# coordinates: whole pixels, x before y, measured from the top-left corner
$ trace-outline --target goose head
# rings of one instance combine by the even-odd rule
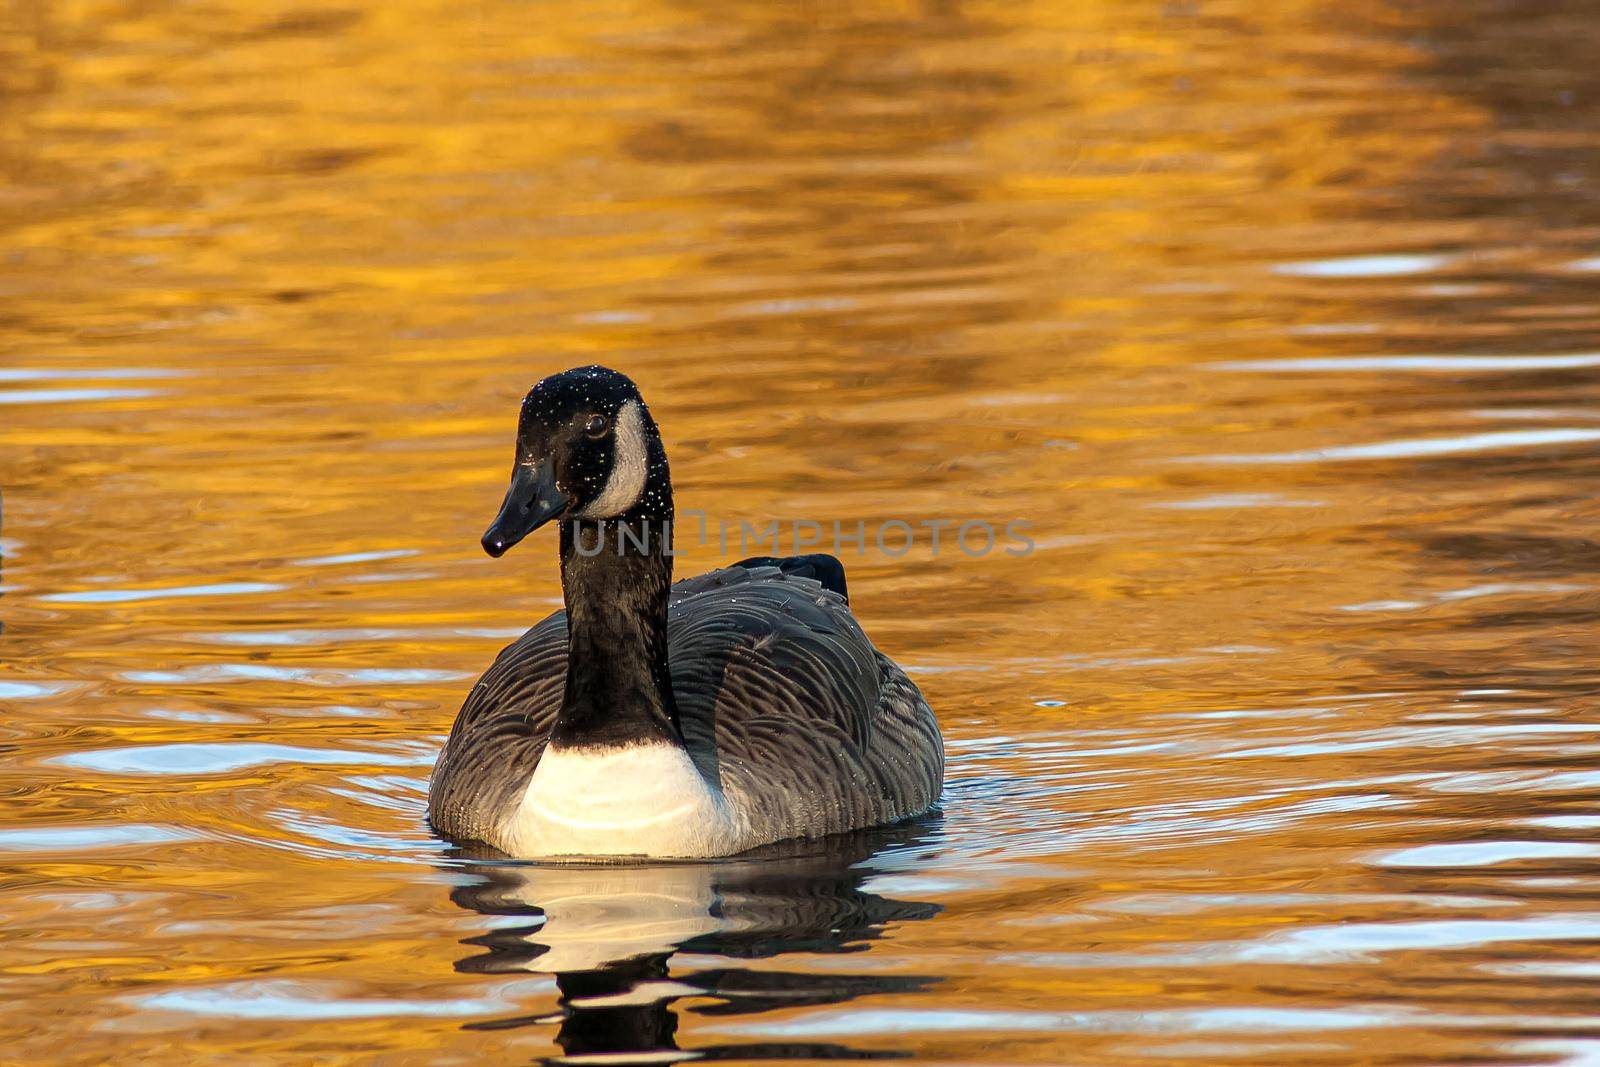
[[[499,514],[481,539],[484,551],[498,558],[527,535],[552,520],[671,519],[670,482],[660,435],[635,385],[626,375],[602,366],[586,366],[547,377],[534,384],[521,405],[512,478]]]

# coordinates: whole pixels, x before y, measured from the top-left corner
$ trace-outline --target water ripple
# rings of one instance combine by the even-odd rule
[[[301,981],[268,979],[218,986],[174,989],[134,996],[133,1000],[144,1007],[202,1016],[237,1019],[277,1019],[311,1021],[374,1019],[393,1017],[452,1017],[482,1015],[504,1010],[510,1005],[502,998],[401,999],[374,997],[348,998],[338,996],[332,984]]]
[[[0,391],[0,405],[18,405],[143,398],[161,395],[163,391],[144,388],[60,388],[56,389],[13,390]]]
[[[1341,373],[1353,371],[1410,371],[1430,373],[1501,373],[1511,371],[1576,369],[1600,366],[1600,352],[1559,355],[1382,355],[1227,361],[1209,364],[1210,369],[1242,372]]]
[[[82,852],[108,848],[160,845],[197,839],[200,835],[195,831],[173,826],[125,823],[104,825],[48,824],[0,829],[0,852]]]
[[[225,742],[217,743],[179,743],[90,750],[53,757],[45,763],[105,773],[141,776],[195,776],[223,774],[248,768],[278,764],[352,766],[431,766],[435,753],[431,745],[421,745],[406,751],[362,751],[329,749],[256,742]]]
[[[1340,257],[1280,264],[1273,267],[1274,272],[1282,275],[1319,278],[1377,278],[1401,276],[1428,272],[1446,265],[1453,257],[1430,254],[1379,254]]]
[[[469,672],[419,668],[357,668],[345,669],[284,666],[259,663],[221,663],[200,665],[175,671],[134,670],[121,672],[120,678],[133,682],[168,685],[247,681],[281,681],[328,687],[375,685],[413,685],[459,680],[471,676]]]
[[[100,589],[48,594],[37,597],[42,601],[65,603],[128,603],[171,598],[220,597],[279,591],[287,587],[277,583],[257,582],[230,582],[199,585],[166,587],[154,589]]]
[[[1600,430],[1569,427],[1485,432],[1452,437],[1396,440],[1363,445],[1335,446],[1278,453],[1228,454],[1176,458],[1172,462],[1190,464],[1214,463],[1236,465],[1267,465],[1416,458],[1600,441]]]
[[[89,367],[67,368],[14,368],[0,368],[0,382],[64,379],[71,380],[110,380],[174,378],[188,376],[191,372],[183,370],[147,368],[103,368]]]

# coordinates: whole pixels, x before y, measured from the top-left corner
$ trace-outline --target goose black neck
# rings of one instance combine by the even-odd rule
[[[568,661],[564,700],[550,740],[563,747],[610,747],[649,742],[683,743],[673,698],[667,659],[667,611],[672,568],[670,490],[664,491],[647,514],[642,507],[615,519],[565,521],[560,526],[560,559],[568,628]]]

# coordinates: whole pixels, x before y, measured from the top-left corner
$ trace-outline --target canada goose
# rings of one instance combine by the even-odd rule
[[[874,648],[849,612],[842,565],[830,555],[755,559],[672,584],[671,523],[674,513],[668,464],[659,432],[634,383],[619,372],[590,365],[536,382],[522,403],[511,483],[498,516],[481,541],[494,558],[552,519],[559,522],[564,609],[549,616],[501,652],[465,701],[432,774],[428,814],[435,829],[454,840],[483,842],[519,858],[575,856],[707,857],[729,855],[786,838],[819,836],[898,821],[926,811],[940,794],[944,747],[932,710],[903,671]]]

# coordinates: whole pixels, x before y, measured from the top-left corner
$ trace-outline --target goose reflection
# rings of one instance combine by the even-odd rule
[[[753,969],[735,964],[793,953],[861,952],[895,924],[929,918],[941,911],[937,904],[893,899],[862,888],[867,880],[913,861],[927,832],[925,824],[774,847],[734,859],[707,863],[543,865],[477,861],[468,868],[479,881],[453,890],[455,903],[486,915],[524,917],[528,920],[462,942],[484,950],[457,961],[457,970],[475,973],[553,973],[559,990],[559,1012],[472,1023],[475,1030],[559,1023],[555,1042],[564,1052],[544,1062],[668,1063],[683,1059],[893,1058],[897,1053],[820,1043],[753,1043],[679,1048],[677,1000],[696,998],[689,1010],[702,1015],[741,1015],[804,1005],[840,1003],[870,994],[918,992],[937,981],[933,977]],[[728,965],[672,969],[676,953],[721,957]]]

